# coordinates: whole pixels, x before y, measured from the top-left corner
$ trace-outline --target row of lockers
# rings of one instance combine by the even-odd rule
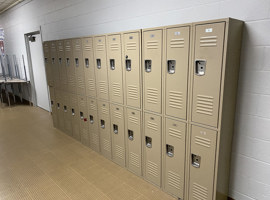
[[[158,115],[111,103],[103,100],[99,100],[89,97],[72,94],[50,88],[52,111],[54,126],[94,150],[123,167],[127,167],[131,171],[139,176],[144,176],[146,180],[160,187],[163,186],[164,190],[177,197],[183,199],[184,195],[185,172],[187,123],[167,117],[163,118]],[[207,185],[210,189],[214,178],[215,149],[216,131],[205,129],[203,130],[209,134],[201,135],[202,127],[192,126],[192,139],[191,143],[192,159],[191,165],[197,169],[190,172],[192,182],[196,181],[197,185]],[[206,157],[201,168],[197,170],[200,164],[199,160],[201,156]],[[202,173],[208,179],[201,179]],[[207,195],[211,195],[210,191]],[[190,189],[193,189],[193,184]],[[210,196],[205,197],[210,198]]]

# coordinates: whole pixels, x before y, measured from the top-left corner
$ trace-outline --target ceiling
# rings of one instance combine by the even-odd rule
[[[10,8],[14,6],[18,3],[22,1],[14,0],[0,0],[0,13],[1,13]]]

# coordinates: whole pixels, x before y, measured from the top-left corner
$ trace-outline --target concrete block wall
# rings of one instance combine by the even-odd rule
[[[270,0],[264,0],[151,0],[101,0],[97,1],[93,0],[27,0],[0,16],[0,27],[4,27],[6,37],[5,44],[7,54],[16,54],[18,58],[22,54],[26,55],[25,49],[24,34],[30,32],[42,29],[43,40],[49,40],[113,32],[159,26],[230,17],[246,21],[243,40],[237,109],[232,159],[231,173],[230,196],[238,200],[270,200],[270,194],[270,72]]]

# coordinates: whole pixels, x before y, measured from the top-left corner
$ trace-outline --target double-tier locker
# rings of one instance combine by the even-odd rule
[[[56,129],[58,127],[57,112],[57,106],[54,89],[53,87],[49,87],[50,97],[51,113],[53,121],[53,125]]]
[[[113,35],[108,35],[107,38],[107,66],[109,66],[108,72],[109,82],[109,91],[110,101],[116,103],[123,104],[123,83],[122,68],[123,70],[122,63],[122,53],[121,38],[121,34],[117,34]]]
[[[123,106],[116,105],[112,104],[110,104],[111,124],[111,128],[112,148],[112,157],[113,161],[120,165],[120,166],[125,167],[125,120],[124,110]]]
[[[97,104],[97,100],[93,98],[88,97],[87,101],[88,107],[88,128],[90,143],[90,147],[94,150],[98,152],[100,151],[100,143],[99,126],[98,111]]]
[[[167,116],[171,116],[183,119],[187,119],[187,105],[188,83],[189,68],[190,36],[190,26],[170,27],[166,28],[166,65],[164,73],[165,83],[165,113]]]
[[[59,82],[60,86],[59,89],[63,90],[61,91],[66,91],[67,89],[67,74],[65,61],[64,48],[64,42],[63,40],[59,40],[55,43],[57,43],[57,59],[59,70]]]
[[[144,113],[144,137],[143,142],[144,156],[144,175],[146,179],[147,180],[153,183],[158,186],[161,186],[161,160],[162,156],[161,152],[162,146],[161,147],[162,129],[162,117],[154,114],[148,113]]]
[[[57,42],[55,41],[51,41],[50,44],[51,63],[52,74],[53,80],[53,85],[55,89],[60,89],[60,85],[59,72],[59,67],[57,59],[58,55],[57,54]]]
[[[156,112],[157,113],[161,113],[162,109],[162,62],[163,40],[163,29],[155,29],[153,30],[147,30],[143,31],[143,44],[142,48],[143,62],[143,71],[144,69],[143,76],[143,88],[144,93],[143,97],[144,101],[144,109],[150,111]]]
[[[80,130],[80,115],[78,103],[78,98],[76,94],[69,94],[71,110],[71,116],[72,130],[72,134],[73,138],[79,141],[81,141]]]
[[[64,126],[64,131],[67,135],[72,136],[72,121],[71,123],[72,116],[70,100],[69,95],[67,92],[62,92],[63,106],[63,110]]]
[[[97,94],[97,98],[107,100],[109,100],[108,83],[108,75],[106,51],[106,37],[104,36],[96,36],[98,37],[94,37],[94,48],[95,68],[96,80]]]
[[[70,39],[66,39],[68,40],[64,40],[65,56],[65,60],[67,75],[67,91],[70,93],[75,94],[76,92],[76,81],[75,70],[75,66],[73,54],[72,47],[72,40]]]
[[[43,43],[44,60],[46,73],[47,81],[47,85],[52,87],[53,85],[53,79],[52,72],[51,61],[50,46],[50,42],[47,41]]]
[[[129,108],[127,108],[126,111],[126,146],[127,164],[127,168],[134,173],[139,176],[143,175],[142,174],[142,143],[141,116],[141,111]]]
[[[80,129],[81,143],[86,146],[90,146],[90,141],[88,129],[88,113],[87,104],[87,100],[86,96],[78,96],[79,116],[80,114]]]
[[[64,124],[63,109],[64,107],[63,102],[63,97],[62,92],[63,91],[55,89],[57,90],[55,90],[56,106],[57,118],[58,122],[58,126],[57,128],[64,132]]]
[[[93,38],[91,37],[87,38],[82,38],[83,54],[84,70],[85,78],[85,82],[86,96],[92,97],[96,97],[96,92],[95,73],[94,57],[93,42]]]
[[[76,86],[76,91],[77,95],[80,95],[85,96],[85,79],[84,68],[83,57],[83,53],[82,40],[79,38],[72,40],[73,44],[72,43],[73,49],[73,55],[75,67]]]
[[[106,158],[110,159],[112,158],[111,137],[111,133],[110,128],[111,130],[110,121],[110,107],[108,102],[103,101],[99,100],[98,103],[98,112],[99,124],[100,142],[100,148],[101,154],[105,156]]]
[[[125,91],[125,97],[126,105],[130,107],[141,108],[141,55],[140,57],[141,51],[141,31],[135,31],[133,32],[128,32],[123,34],[123,49],[124,55],[123,62],[125,66],[124,65]]]

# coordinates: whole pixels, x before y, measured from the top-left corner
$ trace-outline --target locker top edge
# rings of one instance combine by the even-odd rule
[[[232,18],[228,17],[230,18],[225,18],[210,20],[195,22],[192,23],[192,26],[195,26],[201,24],[207,24],[221,22],[229,23],[233,22],[244,23],[244,21]]]
[[[142,29],[142,32],[148,31],[165,29],[173,28],[182,27],[192,26],[192,23],[183,23],[185,24],[180,24],[168,25],[157,27],[148,28]]]

